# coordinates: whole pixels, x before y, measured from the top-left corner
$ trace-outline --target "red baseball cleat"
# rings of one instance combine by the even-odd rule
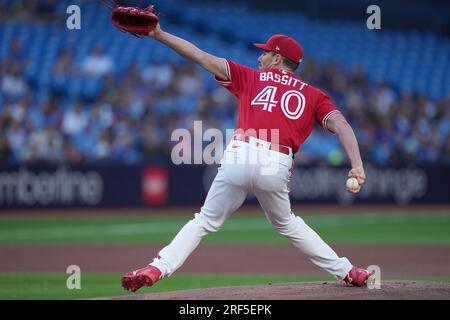
[[[351,285],[361,287],[366,286],[368,278],[372,275],[374,274],[374,270],[371,274],[369,271],[359,268],[355,266],[352,267],[352,268],[346,276],[343,281],[348,284],[353,284]]]
[[[153,266],[149,265],[145,267],[128,273],[123,276],[122,281],[122,287],[126,290],[133,292],[137,291],[139,289],[144,286],[151,286],[162,278],[162,274],[160,270]]]

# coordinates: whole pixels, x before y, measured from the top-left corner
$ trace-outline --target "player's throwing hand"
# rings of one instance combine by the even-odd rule
[[[364,183],[366,178],[363,167],[362,166],[358,166],[353,168],[349,171],[348,176],[350,178],[354,178],[358,181],[358,185],[357,188],[353,188],[351,189],[347,188],[348,191],[352,193],[358,193],[361,189],[362,184]]]

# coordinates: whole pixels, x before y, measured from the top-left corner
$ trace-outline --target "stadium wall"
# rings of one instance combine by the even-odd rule
[[[201,205],[217,172],[217,166],[192,165],[168,166],[68,166],[0,166],[0,209],[25,208],[116,207],[176,206],[189,205]],[[447,184],[450,179],[450,167],[400,167],[396,168],[366,167],[367,181],[360,194],[356,197],[346,192],[344,185],[348,168],[341,168],[314,166],[312,167],[298,167],[293,170],[290,185],[290,196],[293,204],[348,204],[352,203],[371,204],[450,204]],[[248,201],[256,203],[256,199],[249,196]]]

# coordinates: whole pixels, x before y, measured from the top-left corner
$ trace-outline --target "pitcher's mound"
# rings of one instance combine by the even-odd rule
[[[159,293],[133,294],[122,296],[101,298],[107,300],[194,300],[297,300],[310,299],[321,300],[325,299],[336,300],[356,299],[360,300],[371,299],[439,299],[450,300],[450,283],[429,282],[419,281],[382,281],[380,289],[375,289],[361,288],[349,286],[336,282],[312,282],[249,286],[241,286],[201,289],[177,291]]]

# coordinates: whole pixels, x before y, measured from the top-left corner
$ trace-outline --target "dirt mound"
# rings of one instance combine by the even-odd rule
[[[362,300],[391,300],[395,299],[404,300],[429,299],[450,300],[450,283],[429,282],[419,281],[382,281],[380,289],[372,289],[347,286],[337,282],[313,282],[250,286],[242,286],[202,289],[144,294],[137,294],[105,298],[101,300],[312,300],[345,300],[349,299]]]

